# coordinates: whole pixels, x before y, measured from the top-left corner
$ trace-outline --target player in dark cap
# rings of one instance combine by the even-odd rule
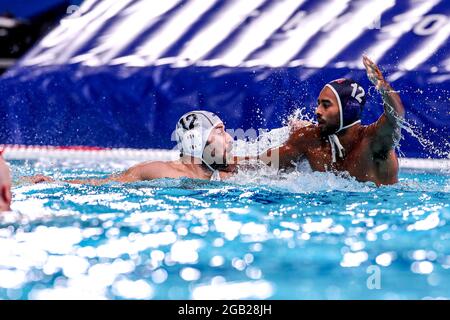
[[[404,116],[404,108],[399,96],[386,81],[378,67],[367,56],[363,56],[363,63],[366,69],[368,77],[382,96],[384,103],[384,112],[376,122],[366,126],[360,124],[361,115],[366,99],[365,90],[356,82],[350,79],[338,79],[326,84],[319,94],[316,111],[317,125],[311,125],[293,130],[285,144],[259,156],[264,161],[271,164],[276,160],[281,169],[290,167],[301,157],[306,157],[312,169],[318,171],[333,171],[338,172],[345,171],[360,181],[372,181],[378,185],[391,184],[398,182],[398,160],[394,148],[400,137],[400,124]]]

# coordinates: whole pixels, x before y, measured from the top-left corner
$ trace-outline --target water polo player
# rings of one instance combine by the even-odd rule
[[[319,95],[317,103],[316,114],[318,124],[300,128],[293,130],[285,144],[275,149],[270,150],[259,158],[268,163],[273,157],[272,153],[277,154],[280,168],[290,168],[301,156],[306,157],[312,169],[316,171],[345,171],[360,181],[371,181],[379,185],[396,183],[398,179],[398,160],[394,149],[400,134],[400,123],[404,116],[404,108],[399,96],[384,78],[378,67],[367,57],[363,55],[363,63],[366,69],[368,77],[382,96],[384,104],[384,112],[376,122],[368,126],[361,125],[361,113],[366,101],[366,94],[364,89],[356,82],[350,79],[337,79],[324,86]]]
[[[180,159],[173,161],[157,161],[140,163],[134,166],[122,173],[103,179],[71,180],[65,182],[75,183],[102,184],[114,181],[121,182],[131,182],[161,178],[179,178],[184,177],[197,179],[216,180],[224,179],[230,176],[236,166],[227,163],[232,147],[232,137],[225,131],[225,127],[221,119],[216,115],[207,111],[193,111],[185,114],[181,117],[177,123],[175,132],[180,153]],[[29,178],[35,183],[54,180],[52,178],[40,175]]]

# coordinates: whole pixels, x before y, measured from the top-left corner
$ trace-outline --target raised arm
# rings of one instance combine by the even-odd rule
[[[384,112],[377,121],[368,127],[368,134],[371,139],[371,145],[373,153],[381,156],[385,155],[393,148],[400,138],[400,125],[404,118],[405,110],[399,95],[384,78],[377,65],[364,55],[363,58],[363,62],[366,69],[368,78],[375,86],[382,96],[384,108]]]

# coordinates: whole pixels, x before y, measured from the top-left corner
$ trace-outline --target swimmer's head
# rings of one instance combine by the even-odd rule
[[[320,93],[318,100],[318,105],[316,109],[316,114],[320,129],[323,133],[328,135],[336,133],[353,125],[360,122],[362,111],[366,101],[365,92],[363,88],[356,82],[350,79],[338,79],[332,81],[325,86]]]
[[[0,212],[5,211],[10,211],[11,199],[12,199],[11,190],[11,179],[10,172],[8,167],[0,155]]]
[[[232,137],[226,131],[222,121],[216,114],[206,111],[191,111],[182,116],[177,123],[176,128],[176,132],[178,147],[182,156],[189,156],[200,159],[215,168],[222,166],[226,166],[226,161],[232,148]]]

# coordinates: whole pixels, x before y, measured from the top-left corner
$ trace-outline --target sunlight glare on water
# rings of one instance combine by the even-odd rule
[[[301,171],[277,176],[269,169],[260,168],[258,174],[252,171],[242,172],[228,182],[214,182],[185,179],[163,179],[126,185],[112,184],[103,186],[71,185],[61,182],[32,185],[16,180],[13,190],[14,197],[13,212],[3,214],[0,219],[0,299],[262,299],[449,298],[450,263],[449,194],[450,179],[447,172],[438,173],[402,172],[398,185],[378,188],[370,183],[362,183],[328,173],[311,172],[306,165]],[[14,177],[42,172],[61,178],[102,176],[128,167],[131,163],[113,161],[106,165],[91,161],[11,161]],[[380,269],[380,288],[369,288],[368,281],[374,266]]]

